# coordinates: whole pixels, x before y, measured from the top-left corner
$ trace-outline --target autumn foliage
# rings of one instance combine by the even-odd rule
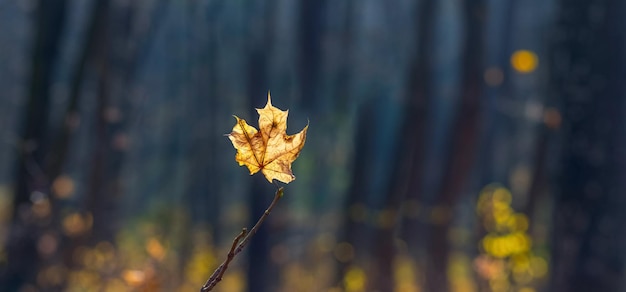
[[[240,166],[247,166],[251,175],[259,171],[261,171],[270,183],[275,179],[285,183],[289,183],[295,179],[291,169],[291,164],[298,156],[303,147],[305,142],[308,125],[298,133],[294,135],[286,135],[288,111],[283,111],[273,106],[269,92],[267,103],[263,109],[257,109],[259,116],[259,130],[249,125],[246,121],[235,116],[237,122],[228,136],[234,146],[237,150],[236,159]]]
[[[308,125],[296,135],[286,135],[288,111],[283,111],[271,105],[271,98],[269,92],[266,107],[257,110],[259,117],[259,130],[247,124],[245,120],[235,116],[237,122],[228,136],[237,151],[235,159],[240,166],[247,165],[251,175],[260,170],[271,184],[275,179],[287,184],[295,179],[291,169],[291,163],[295,161],[303,147],[305,142]],[[234,238],[230,249],[225,260],[217,268],[201,288],[200,292],[210,292],[221,281],[232,260],[242,251],[269,215],[276,204],[283,196],[284,188],[278,186],[273,200],[254,226],[249,230],[245,228]]]

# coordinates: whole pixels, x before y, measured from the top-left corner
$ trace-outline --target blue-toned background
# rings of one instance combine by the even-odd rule
[[[318,0],[17,0],[0,2],[0,291],[197,291],[222,260],[242,227],[250,228],[272,200],[276,188],[234,161],[235,150],[225,135],[233,129],[233,113],[256,126],[256,108],[263,107],[269,90],[274,105],[289,112],[288,133],[295,133],[310,123],[306,146],[292,167],[297,179],[285,187],[285,195],[242,254],[234,260],[216,291],[381,291],[496,291],[625,291],[626,115],[626,3],[620,0],[348,0],[340,1]]]

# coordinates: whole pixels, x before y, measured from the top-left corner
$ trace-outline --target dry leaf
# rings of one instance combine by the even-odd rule
[[[246,121],[235,116],[237,122],[228,136],[237,152],[235,159],[238,161],[240,166],[247,165],[251,175],[260,170],[270,183],[275,179],[285,183],[289,183],[295,179],[291,169],[291,164],[298,156],[303,147],[305,142],[308,125],[298,133],[294,135],[286,135],[288,111],[284,111],[272,106],[269,92],[266,106],[261,109],[257,109],[259,116],[259,130],[247,124]]]

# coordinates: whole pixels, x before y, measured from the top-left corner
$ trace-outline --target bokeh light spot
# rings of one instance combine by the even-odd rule
[[[140,270],[127,270],[123,272],[122,277],[129,285],[136,287],[140,286],[145,281],[146,277],[144,272]]]
[[[70,197],[74,194],[75,186],[73,181],[70,176],[66,175],[59,175],[54,181],[52,186],[53,192],[56,197],[61,199],[65,199]]]
[[[58,241],[55,235],[51,233],[44,233],[39,239],[37,243],[37,249],[39,253],[40,254],[44,256],[49,256],[53,254],[57,249],[58,245]]]
[[[93,223],[93,219],[92,215],[88,213],[89,214],[82,215],[79,213],[72,213],[63,218],[62,224],[65,234],[69,236],[76,236],[82,234],[87,231],[91,229]]]
[[[544,111],[543,120],[544,124],[549,128],[554,130],[559,128],[562,120],[560,112],[557,109],[553,108],[548,108]]]
[[[335,247],[334,254],[335,258],[339,261],[344,263],[348,262],[352,260],[354,256],[354,250],[351,244],[346,242],[341,242]]]
[[[502,71],[499,67],[490,67],[485,71],[484,75],[484,79],[487,85],[494,87],[497,86],[501,85],[504,79],[504,75]]]
[[[150,238],[146,244],[146,250],[150,256],[158,260],[163,260],[166,254],[166,248],[157,239],[153,237],[154,238]]]
[[[520,73],[531,73],[537,68],[538,64],[538,59],[537,55],[533,52],[528,50],[518,50],[513,53],[510,60],[513,69]]]
[[[345,292],[351,292],[364,291],[366,282],[366,277],[365,272],[361,269],[357,267],[351,267],[345,275],[344,280]]]

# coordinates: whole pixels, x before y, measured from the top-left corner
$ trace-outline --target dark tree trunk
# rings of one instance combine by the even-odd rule
[[[59,134],[53,142],[52,149],[48,162],[48,172],[52,174],[59,174],[61,171],[69,150],[70,139],[72,134],[76,129],[76,125],[75,121],[80,118],[78,110],[82,86],[84,85],[85,71],[90,61],[92,60],[94,51],[96,46],[97,38],[103,27],[104,15],[101,10],[105,8],[107,1],[98,0],[93,5],[88,28],[82,48],[74,69],[71,76],[68,106],[64,118],[64,124],[60,125]]]
[[[450,243],[448,239],[448,234],[452,221],[452,211],[469,179],[478,147],[480,122],[480,100],[483,83],[482,79],[483,67],[482,58],[484,43],[483,31],[485,14],[485,6],[483,0],[467,0],[463,9],[464,13],[465,33],[462,69],[462,90],[459,107],[453,127],[443,177],[438,195],[435,199],[435,207],[443,212],[440,220],[434,220],[429,227],[428,265],[425,273],[426,291],[449,291],[447,274]]]
[[[483,144],[480,148],[479,165],[476,166],[481,174],[479,185],[484,186],[497,182],[506,181],[506,175],[510,172],[498,167],[508,161],[499,154],[502,148],[501,142],[504,135],[508,136],[514,133],[510,116],[499,110],[500,104],[503,100],[511,99],[512,93],[511,78],[503,77],[499,85],[485,87],[484,94],[482,133],[481,137]],[[503,76],[509,67],[511,52],[515,50],[513,42],[515,35],[511,33],[514,26],[517,6],[522,1],[510,0],[503,3],[503,8],[499,11],[494,11],[490,13],[504,13],[501,22],[492,25],[502,26],[499,35],[490,37],[500,40],[495,46],[490,45],[487,35],[485,40],[487,44],[484,52],[491,54],[495,52],[497,56],[495,61]],[[474,268],[473,273],[477,283],[478,291],[491,291],[488,279],[480,276]],[[476,234],[474,238],[478,241],[487,234],[484,224],[475,224]],[[541,187],[538,175],[544,173],[533,172],[533,186]],[[539,164],[538,159],[543,159],[543,153],[535,158],[535,169],[545,166]],[[531,187],[530,196],[534,196],[541,190]],[[477,257],[480,249],[476,248],[471,256],[473,258]],[[542,146],[538,145],[536,151],[541,152]],[[489,48],[493,47],[500,48],[496,51]],[[542,131],[542,135],[547,136],[547,133]],[[548,140],[540,138],[544,143]],[[485,62],[490,61],[487,56]]]
[[[268,76],[268,57],[271,51],[273,38],[273,16],[274,4],[273,0],[269,0],[258,4],[257,9],[262,11],[261,17],[254,16],[263,26],[262,34],[255,34],[249,47],[248,72],[248,97],[253,108],[261,108],[266,104],[269,87]],[[248,264],[247,287],[248,291],[273,291],[277,289],[278,277],[277,268],[270,258],[270,251],[272,246],[270,240],[270,234],[279,233],[275,226],[272,226],[272,216],[258,231],[248,246]],[[266,209],[271,201],[273,195],[271,187],[260,172],[252,178],[250,194],[250,214],[249,229],[253,226]],[[248,116],[254,121],[259,116],[255,109]]]
[[[416,31],[416,54],[410,67],[407,91],[404,107],[403,120],[397,145],[395,164],[393,168],[393,172],[389,177],[387,191],[382,209],[389,216],[403,220],[403,238],[414,255],[420,239],[417,235],[420,226],[415,213],[422,190],[422,179],[426,137],[429,118],[428,108],[431,91],[431,56],[433,49],[432,43],[434,30],[434,1],[427,0],[416,6],[416,15],[419,22]],[[384,225],[378,226],[375,237],[376,243],[375,249],[376,273],[372,280],[372,291],[388,291],[394,287],[393,266],[397,254],[395,237],[397,229],[393,228],[396,224],[388,226]]]
[[[358,260],[360,260],[366,257],[368,250],[367,239],[372,227],[367,223],[370,188],[370,183],[373,179],[368,170],[369,164],[369,160],[365,159],[360,159],[360,157],[372,157],[375,150],[374,138],[371,134],[370,130],[375,126],[376,112],[376,105],[372,103],[366,103],[360,111],[357,121],[357,125],[356,134],[354,138],[355,144],[359,146],[354,150],[351,181],[344,208],[345,211],[343,227],[343,238],[339,238],[340,244],[349,244],[352,251],[339,256],[339,268],[335,282],[340,285],[344,275],[352,265],[364,264]]]
[[[402,142],[410,153],[407,167],[410,174],[406,182],[397,182],[405,185],[404,196],[404,206],[401,236],[405,241],[412,256],[417,258],[420,245],[424,238],[418,234],[422,224],[417,212],[423,191],[423,171],[425,148],[424,138],[427,134],[429,118],[428,110],[432,93],[432,78],[433,66],[431,57],[434,52],[433,48],[435,19],[435,0],[423,0],[416,7],[417,26],[415,39],[416,43],[416,52],[408,73],[406,107],[404,114],[403,134],[410,129],[412,134],[404,136],[406,141]],[[403,161],[405,158],[396,158]]]
[[[93,224],[92,231],[89,237],[92,244],[102,240],[111,240],[113,236],[113,230],[115,223],[112,207],[117,196],[116,192],[109,187],[109,176],[115,174],[115,169],[110,169],[109,165],[118,161],[110,155],[113,144],[112,133],[107,111],[119,112],[119,108],[113,108],[110,88],[112,84],[111,71],[115,69],[111,67],[112,54],[111,50],[113,38],[112,33],[112,27],[109,20],[113,17],[107,4],[102,4],[98,12],[99,16],[102,20],[100,32],[96,41],[96,48],[93,53],[93,64],[95,68],[97,81],[95,123],[95,140],[92,151],[90,176],[88,183],[88,190],[84,209],[93,216]]]
[[[336,77],[333,81],[334,90],[333,90],[335,110],[338,112],[343,112],[347,111],[348,104],[351,95],[350,88],[352,81],[351,73],[354,66],[352,60],[353,51],[355,47],[354,44],[354,32],[355,26],[354,7],[355,5],[353,0],[344,0],[344,19],[340,35],[341,43],[340,53],[342,58]]]
[[[402,157],[396,157],[385,191],[383,204],[379,208],[378,212],[391,222],[380,222],[376,227],[374,238],[375,242],[374,251],[375,267],[371,279],[371,291],[390,291],[394,286],[394,260],[398,254],[396,246],[398,219],[410,214],[401,214],[404,212],[413,212],[402,208],[415,208],[415,201],[406,200],[408,192],[419,193],[417,180],[421,177],[424,151],[424,139],[426,130],[427,118],[425,104],[416,105],[413,100],[408,102],[404,120],[398,141],[395,153]]]
[[[561,176],[559,180],[559,191],[554,204],[554,226],[552,252],[552,276],[551,291],[624,291],[624,257],[623,248],[626,243],[623,211],[626,203],[624,193],[625,150],[624,131],[624,98],[626,74],[624,67],[624,2],[619,0],[579,1],[560,1],[556,34],[552,50],[552,75],[556,93],[562,106],[563,126],[562,139]]]
[[[102,43],[101,37],[106,22],[108,3],[106,0],[99,0],[94,3],[91,12],[88,31],[83,44],[70,81],[70,88],[68,104],[65,114],[64,119],[54,142],[48,171],[49,175],[55,177],[61,174],[64,163],[69,153],[71,139],[72,135],[77,128],[76,120],[88,117],[80,116],[79,109],[79,105],[81,94],[86,76],[85,73],[88,69],[89,65],[93,66],[97,51]],[[69,238],[64,235],[58,247],[58,255],[61,256],[64,263],[68,268],[73,268],[75,264],[72,259],[74,251],[78,245],[84,244],[85,234],[73,238]],[[60,204],[55,204],[52,210],[55,225],[60,229],[61,223],[61,208]],[[91,172],[91,181],[96,176],[100,176],[101,172],[95,173],[96,169],[100,170],[100,161],[94,161],[88,165],[86,172]],[[90,196],[92,190],[96,188],[90,181]],[[106,90],[101,83],[98,90]],[[93,118],[97,118],[101,115],[97,115]],[[98,91],[98,96],[102,93]],[[82,216],[87,216],[85,212]]]
[[[215,137],[211,135],[228,129],[217,129],[219,115],[218,113],[217,78],[218,70],[216,62],[218,58],[217,51],[217,44],[218,40],[216,26],[218,22],[216,19],[221,11],[221,4],[216,2],[209,6],[206,30],[201,30],[207,36],[196,36],[205,42],[202,42],[198,49],[194,49],[194,55],[205,61],[197,68],[192,69],[192,78],[194,86],[194,99],[199,107],[192,109],[194,116],[194,123],[207,126],[192,130],[192,142],[190,146],[191,157],[195,157],[190,162],[191,181],[184,194],[186,202],[191,211],[192,224],[209,225],[215,228],[219,226],[220,210],[218,195],[207,195],[215,193],[219,184],[213,174],[219,173],[216,153],[220,150],[218,140],[223,140],[223,136]],[[213,230],[212,235],[215,242],[219,241],[217,230]]]
[[[322,99],[317,96],[317,90],[321,57],[320,51],[323,32],[323,25],[325,17],[326,0],[300,0],[299,34],[299,47],[298,66],[299,72],[302,103],[305,107],[312,108]]]
[[[218,85],[217,81],[218,67],[216,60],[220,57],[217,53],[218,44],[218,29],[216,28],[223,3],[219,2],[214,2],[206,7],[206,11],[196,12],[198,1],[195,5],[189,4],[188,11],[189,15],[199,14],[208,16],[206,20],[195,17],[193,26],[201,27],[193,37],[199,39],[197,45],[192,44],[192,55],[202,61],[202,66],[192,67],[191,76],[193,83],[193,99],[196,107],[190,111],[193,115],[192,124],[205,126],[191,128],[191,140],[189,148],[189,166],[190,180],[183,193],[183,204],[189,209],[190,224],[182,226],[181,247],[178,252],[180,258],[179,265],[179,271],[184,271],[185,265],[192,255],[194,244],[194,238],[198,230],[208,230],[210,234],[210,242],[215,243],[221,242],[219,220],[221,212],[219,189],[220,184],[216,174],[220,173],[219,166],[220,141],[225,137],[214,135],[228,129],[218,129],[219,109],[217,90]],[[166,0],[162,3],[170,3]]]
[[[270,271],[269,267],[271,263],[269,256],[270,247],[269,242],[269,221],[261,228],[260,228],[248,247],[248,291],[259,291],[259,287],[266,287],[271,282],[267,275]],[[266,77],[266,53],[257,49],[251,53],[249,61],[249,74],[248,95],[251,101],[250,104],[256,107],[262,107],[267,86]],[[258,175],[252,178],[253,182],[250,192],[250,220],[248,226],[253,226],[258,218],[265,210],[271,199],[271,194],[264,195],[267,189],[263,185],[265,179]],[[257,115],[256,111],[252,111],[249,116],[254,120]]]
[[[533,166],[531,184],[528,193],[528,198],[523,209],[523,213],[529,217],[531,222],[535,212],[535,208],[538,200],[545,196],[549,186],[548,182],[548,165],[549,159],[548,155],[549,149],[549,134],[554,134],[554,131],[547,126],[542,125],[538,130],[539,134],[536,142],[535,143],[533,162]],[[529,228],[532,230],[532,224]],[[532,231],[528,232],[532,234]]]
[[[32,204],[31,197],[34,192],[39,192],[45,196],[38,199],[51,201],[50,192],[50,183],[53,178],[45,171],[49,145],[47,137],[50,97],[50,88],[60,41],[66,18],[66,1],[62,0],[53,1],[43,0],[37,2],[35,37],[27,103],[21,131],[19,157],[16,173],[15,195],[13,205],[13,221],[6,247],[7,259],[7,265],[0,268],[0,282],[5,283],[3,288],[14,292],[27,283],[34,284],[37,271],[38,263],[41,259],[36,245],[43,228],[50,225],[50,218],[38,218],[31,212]]]

